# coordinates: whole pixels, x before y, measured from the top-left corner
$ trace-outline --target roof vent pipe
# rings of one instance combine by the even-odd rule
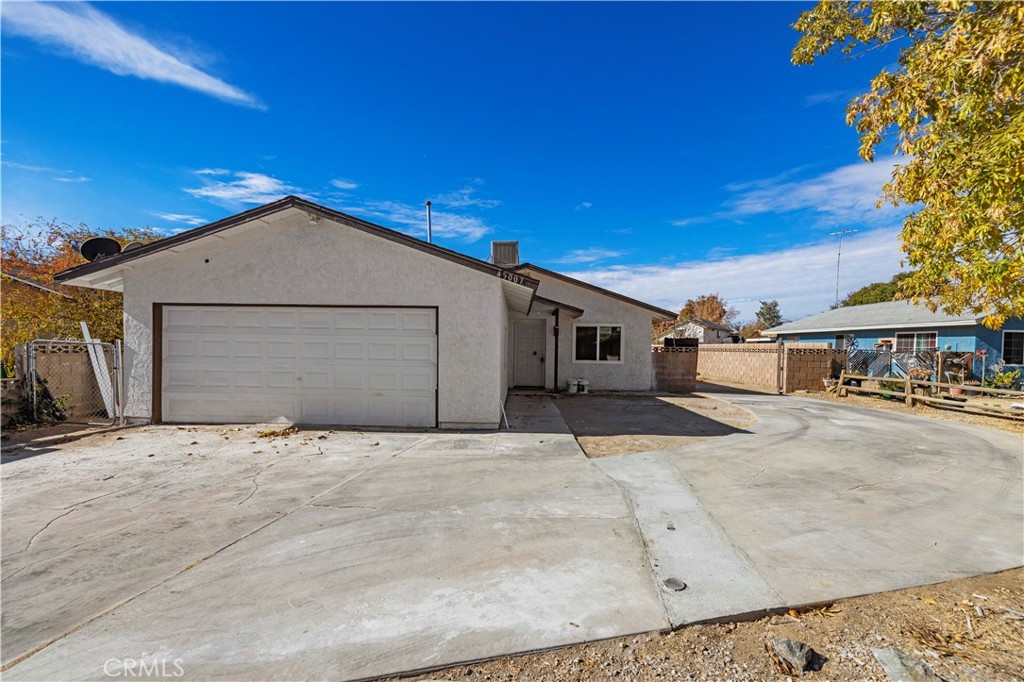
[[[432,233],[431,210],[431,201],[427,200],[425,204],[426,206],[427,228],[427,239],[428,243],[432,243]]]
[[[491,241],[491,260],[493,264],[502,267],[510,267],[519,265],[519,241]]]

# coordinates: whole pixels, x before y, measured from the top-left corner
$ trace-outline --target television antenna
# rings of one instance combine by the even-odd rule
[[[837,256],[837,271],[836,278],[835,301],[835,307],[839,307],[840,270],[842,245],[844,236],[850,234],[858,232],[858,230],[852,229],[847,230],[842,230],[830,233],[829,236],[839,236],[839,244]]]

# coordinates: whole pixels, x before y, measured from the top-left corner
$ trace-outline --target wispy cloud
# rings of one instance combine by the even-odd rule
[[[843,90],[809,94],[804,97],[804,105],[808,107],[840,101],[847,101],[856,96],[856,92]]]
[[[187,188],[183,190],[193,196],[228,205],[261,204],[275,201],[289,194],[300,192],[298,188],[266,174],[243,171],[230,171],[222,169],[202,169],[194,173],[205,183],[201,187]],[[213,179],[228,177],[232,179]]]
[[[594,205],[589,201],[585,201],[580,203],[576,206],[574,210],[578,211],[590,209]]]
[[[331,185],[336,188],[342,190],[352,190],[357,189],[359,185],[355,182],[347,179],[337,178],[339,179],[332,179],[330,182]]]
[[[477,187],[466,186],[455,191],[441,194],[432,200],[434,204],[444,206],[451,208],[465,208],[469,207],[480,208],[494,208],[501,205],[501,200],[481,198],[477,196]],[[473,184],[482,184],[482,181],[478,181]]]
[[[69,173],[72,171],[64,171],[50,167],[34,165],[11,161],[4,159],[1,164],[9,167],[32,172],[65,172]]]
[[[808,217],[808,226],[827,227],[846,224],[886,225],[912,209],[884,204],[878,207],[883,185],[890,180],[895,169],[908,162],[904,157],[893,161],[861,162],[840,167],[812,177],[800,179],[807,169],[803,167],[788,170],[768,178],[732,183],[723,188],[730,194],[717,210],[709,213],[672,220],[671,225],[685,227],[712,222],[738,222],[755,215],[802,213]]]
[[[412,205],[396,201],[369,201],[343,207],[343,211],[364,217],[370,220],[413,236],[425,237],[427,233],[425,207],[421,205]],[[432,233],[436,237],[457,239],[469,243],[480,239],[493,230],[479,217],[440,210],[432,210]]]
[[[893,215],[892,207],[877,208],[877,204],[882,195],[882,186],[890,180],[897,163],[879,161],[874,163],[859,163],[847,165],[806,180],[781,180],[773,179],[753,182],[729,201],[728,214],[739,217],[771,213],[784,213],[805,210],[840,221],[890,221]]]
[[[569,272],[570,276],[671,309],[679,309],[687,298],[710,292],[718,292],[739,310],[743,319],[753,318],[761,300],[778,299],[783,315],[794,319],[825,310],[834,302],[837,242],[827,239],[816,243],[770,252],[679,263],[605,267]],[[899,270],[901,255],[898,244],[899,228],[885,227],[859,233],[846,239],[843,245],[840,296],[871,282],[887,280]]]
[[[208,222],[206,219],[198,216],[187,214],[166,213],[156,212],[151,212],[149,214],[166,221],[177,223],[182,223],[191,226],[196,226],[204,224]]]
[[[625,255],[625,252],[597,247],[590,247],[592,248],[578,249],[570,251],[555,261],[559,263],[574,264],[591,263],[618,257]]]
[[[116,74],[174,84],[204,93],[231,103],[257,108],[265,108],[254,95],[202,71],[189,62],[199,61],[186,54],[173,54],[121,26],[109,16],[84,3],[59,4],[47,2],[4,2],[3,7],[3,26],[5,30],[66,51],[78,59]]]
[[[90,182],[91,178],[83,176],[59,176],[52,179],[59,182],[70,183],[81,183]]]

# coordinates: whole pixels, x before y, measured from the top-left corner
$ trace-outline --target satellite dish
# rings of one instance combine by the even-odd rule
[[[96,237],[85,241],[75,248],[86,260],[91,261],[99,260],[119,254],[121,251],[121,246],[116,240],[104,237]]]
[[[139,248],[143,246],[143,243],[134,241],[127,244],[123,247],[122,252],[127,252]]]

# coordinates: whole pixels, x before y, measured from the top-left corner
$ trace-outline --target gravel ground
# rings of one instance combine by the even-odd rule
[[[909,407],[899,400],[888,400],[878,397],[851,395],[842,398],[822,392],[795,393],[795,395],[871,408],[892,412],[896,412],[989,428],[1024,436],[1024,422],[1011,419],[964,413],[940,408],[936,408],[918,404],[913,407]]]
[[[1024,568],[1006,572],[836,602],[822,609],[773,616],[754,621],[686,626],[672,633],[651,633],[449,668],[412,679],[421,680],[464,680],[582,682],[593,680],[680,680],[710,682],[794,679],[782,671],[769,649],[774,638],[783,637],[805,642],[826,659],[819,671],[803,673],[810,680],[888,681],[871,648],[895,647],[927,665],[945,681],[1019,681],[1024,679]]]

